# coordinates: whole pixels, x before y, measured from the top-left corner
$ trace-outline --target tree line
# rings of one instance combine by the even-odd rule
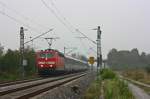
[[[2,76],[6,75],[5,76],[13,75],[17,77],[19,77],[21,73],[21,63],[20,56],[21,58],[20,51],[18,50],[14,50],[8,49],[5,53],[4,48],[0,43],[0,75]],[[25,66],[26,76],[30,75],[34,75],[36,73],[35,60],[35,51],[31,48],[28,46],[29,47],[25,48],[24,55],[24,57],[27,61],[27,66]]]
[[[136,48],[132,49],[131,51],[127,50],[122,50],[118,51],[118,50],[114,48],[108,53],[107,58],[107,63],[111,68],[116,69],[125,69],[140,68],[145,68],[150,69],[150,54],[146,54],[145,52],[142,52],[140,55],[138,49]]]

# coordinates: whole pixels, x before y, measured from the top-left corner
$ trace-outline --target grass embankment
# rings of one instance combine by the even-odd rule
[[[98,80],[95,80],[87,90],[86,95],[85,93],[84,99],[99,99],[99,98],[103,93],[104,98],[105,99],[134,99],[133,95],[132,94],[128,88],[128,86],[124,81],[120,80],[114,72],[109,69],[104,69],[101,71],[100,72],[98,76]],[[101,88],[103,91],[103,92],[102,94],[101,92]]]
[[[123,76],[128,78],[131,79],[138,81],[143,83],[148,84],[150,85],[150,73],[143,69],[131,69],[133,70],[128,70],[124,71],[121,73]],[[142,86],[143,85],[139,85],[135,83],[136,85],[143,89],[149,94],[150,94],[150,88]]]
[[[13,74],[2,72],[0,72],[0,83],[6,82],[19,80],[28,79],[36,78],[37,76],[36,74],[26,75],[23,79],[21,75],[18,74],[20,73],[16,74],[15,73]]]
[[[127,70],[122,72],[122,74],[123,76],[137,81],[142,82],[146,84],[149,84],[150,86],[150,73],[143,69],[134,69],[130,70]]]
[[[93,82],[87,90],[84,96],[84,99],[99,99],[99,98],[101,94],[101,80],[99,75],[96,80],[93,81]]]

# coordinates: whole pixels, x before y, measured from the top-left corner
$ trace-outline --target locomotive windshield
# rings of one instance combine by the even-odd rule
[[[40,53],[39,57],[40,55],[40,58],[52,58],[54,55],[51,53]]]
[[[40,55],[40,58],[46,58],[46,54],[44,53],[40,53],[39,57]]]
[[[52,53],[48,53],[46,54],[47,58],[52,58],[54,55]]]

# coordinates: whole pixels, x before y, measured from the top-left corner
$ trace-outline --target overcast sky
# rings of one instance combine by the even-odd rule
[[[19,49],[19,30],[20,26],[24,27],[29,30],[25,32],[25,41],[29,41],[30,37],[34,37],[50,29],[50,28],[54,28],[54,30],[48,34],[42,37],[59,37],[61,38],[55,41],[51,47],[58,49],[62,51],[64,46],[69,47],[77,47],[77,50],[74,52],[79,52],[86,55],[91,55],[96,54],[89,48],[92,47],[96,50],[96,45],[85,39],[80,40],[76,38],[82,35],[75,31],[75,28],[81,31],[89,37],[94,40],[96,40],[96,31],[92,30],[99,25],[101,26],[102,34],[102,52],[105,58],[110,49],[115,48],[119,50],[130,50],[133,48],[137,48],[141,51],[145,51],[146,53],[150,53],[150,0],[44,0],[50,8],[49,9],[43,4],[41,0],[0,0],[0,11],[5,13],[5,15],[0,13],[0,42],[6,49],[10,48],[13,49]],[[33,46],[37,49],[44,49],[48,47],[46,41],[42,38],[33,41]],[[28,44],[32,46],[32,42]]]

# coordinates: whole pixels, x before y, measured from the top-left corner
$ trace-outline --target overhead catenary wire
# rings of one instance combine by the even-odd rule
[[[38,31],[28,25],[17,19],[9,15],[2,11],[0,11],[0,15],[1,14],[8,17],[10,19],[16,22],[17,23],[24,25],[26,27],[27,27],[33,31],[37,32]],[[26,44],[40,37],[41,36],[42,36],[48,33],[54,29],[49,29],[48,31],[41,34],[26,42],[23,44]]]
[[[80,39],[81,44],[80,42],[81,45],[84,49],[85,50],[89,49],[90,50],[95,53],[98,53],[93,49],[94,48],[88,45],[90,47],[85,46],[87,45],[81,40],[83,39],[86,37],[75,37],[79,39]],[[86,53],[88,54],[90,52],[87,51]]]
[[[42,36],[48,33],[54,29],[52,29],[48,30],[48,31],[41,34],[28,41],[23,44],[26,44]]]
[[[77,32],[78,32],[84,36],[85,37],[82,37],[83,38],[86,38],[90,41],[95,44],[97,44],[97,43],[88,37],[78,29],[75,28],[66,18],[65,16],[64,18],[64,14],[63,16],[60,10],[59,10],[55,4],[54,2],[53,4],[53,0],[49,0],[51,4],[55,9],[57,12],[62,18],[62,20],[63,18],[65,22],[66,21],[70,26],[71,27]],[[84,50],[88,49],[87,48],[82,40],[81,41],[81,37],[79,37],[76,38],[80,38],[79,39],[81,43],[80,43],[82,47],[83,45]],[[89,47],[89,49],[95,53],[95,50],[93,48]],[[87,53],[88,53],[88,52],[87,51]]]
[[[0,1],[0,5],[1,5],[6,8],[10,11],[18,15],[23,18],[23,19],[28,21],[34,24],[35,25],[39,26],[37,27],[41,27],[47,29],[49,28],[44,25],[40,24],[32,19],[31,19],[23,14],[19,12],[14,9],[7,6],[4,2]]]
[[[46,2],[43,0],[41,0],[41,1],[48,10],[52,13],[53,13],[53,14],[57,19],[59,21],[71,32],[74,33],[63,21],[60,17],[59,19],[59,17],[55,12],[54,10],[49,7],[51,6],[48,6]]]
[[[55,4],[54,2],[53,4],[53,0],[49,0],[51,4],[55,9],[60,16],[61,16],[63,20],[67,22],[70,26],[70,27],[74,29],[74,27],[66,18],[57,7]]]
[[[8,14],[4,13],[6,12],[0,11],[0,14],[5,16],[19,24],[21,24],[26,27],[32,30],[32,31],[39,32],[39,31],[31,27],[27,24],[26,24],[23,22],[13,17]]]
[[[92,42],[92,43],[97,44],[94,40],[91,39],[83,33],[78,29],[77,29],[68,21],[66,19],[60,12],[57,8],[51,0],[51,5],[54,6],[54,7],[61,16],[62,17],[64,17],[62,18],[70,24],[70,28],[71,26],[74,30],[75,31],[79,33],[85,37]],[[75,33],[70,29],[68,27],[65,22],[60,18],[59,17],[52,8],[49,8],[51,7],[47,4],[46,3],[44,0],[41,0],[44,5],[50,10],[61,23],[66,27],[67,27],[68,30],[70,31],[71,30],[72,33]]]
[[[96,42],[87,36],[82,32],[78,29],[75,28],[74,25],[73,25],[62,15],[60,11],[53,2],[52,0],[49,0],[51,4],[56,10],[59,14],[64,20],[65,21],[71,26],[69,27],[72,27],[75,31],[79,33],[83,36],[85,37],[90,41],[95,44],[98,44]]]
[[[81,34],[85,37],[76,37],[79,38],[79,39],[81,43],[80,43],[84,50],[87,50],[88,48],[84,43],[82,40],[82,38],[87,38],[87,39],[95,44],[97,44],[97,43],[88,37],[78,29],[75,29],[74,27],[66,18],[57,7],[53,1],[54,0],[49,0],[51,4],[55,9],[58,13],[64,20],[65,21],[73,28],[78,32],[80,32],[80,34]],[[98,53],[90,46],[89,45],[89,50],[90,50],[95,53]],[[88,54],[88,50],[86,53]]]

